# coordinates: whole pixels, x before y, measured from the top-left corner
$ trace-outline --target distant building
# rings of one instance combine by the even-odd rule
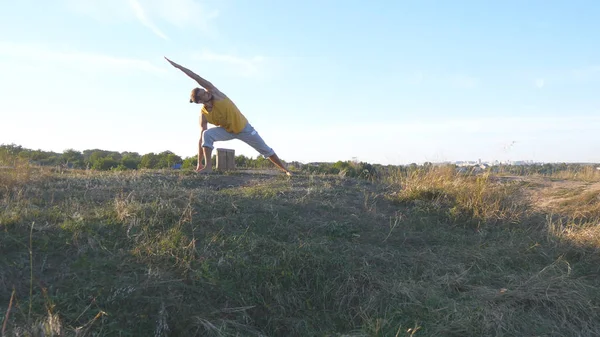
[[[477,166],[479,163],[476,161],[459,161],[455,162],[455,164],[460,167],[466,167]]]
[[[306,165],[308,165],[312,166],[317,167],[321,165],[328,164],[332,164],[334,163],[324,162],[311,162]]]

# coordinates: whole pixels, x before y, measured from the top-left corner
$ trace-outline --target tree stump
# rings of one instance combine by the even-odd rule
[[[234,170],[235,168],[235,150],[222,148],[217,148],[216,161],[216,169],[221,171]]]

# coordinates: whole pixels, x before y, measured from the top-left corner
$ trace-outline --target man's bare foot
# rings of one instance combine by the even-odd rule
[[[197,173],[202,174],[208,174],[213,172],[212,167],[206,166],[205,167],[199,170],[196,170]]]
[[[286,171],[286,175],[288,176],[292,176],[292,173],[290,171]]]

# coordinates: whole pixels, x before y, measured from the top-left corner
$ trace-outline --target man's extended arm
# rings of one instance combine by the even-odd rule
[[[207,121],[205,116],[201,114],[200,120],[200,124],[201,132],[199,141],[198,146],[198,168],[199,170],[202,166],[202,160],[204,156],[202,147],[204,130],[205,132],[207,129]],[[209,160],[211,159],[206,159]]]
[[[210,82],[196,74],[190,70],[172,61],[166,57],[165,58],[166,60],[174,66],[174,67],[179,69],[191,78],[195,80],[199,85],[203,87],[208,91],[214,90],[216,89],[214,85]]]

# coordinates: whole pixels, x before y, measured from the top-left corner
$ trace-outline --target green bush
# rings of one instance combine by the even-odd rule
[[[139,168],[142,168],[151,169],[156,167],[158,163],[159,158],[158,157],[155,153],[149,153],[142,156],[140,161]]]
[[[141,161],[141,157],[136,157],[132,155],[126,155],[121,159],[121,163],[120,166],[122,166],[127,169],[137,169]]]
[[[100,158],[95,161],[92,165],[91,168],[95,170],[103,170],[101,171],[110,170],[118,167],[120,163],[116,160],[112,158],[108,157],[104,158]]]

